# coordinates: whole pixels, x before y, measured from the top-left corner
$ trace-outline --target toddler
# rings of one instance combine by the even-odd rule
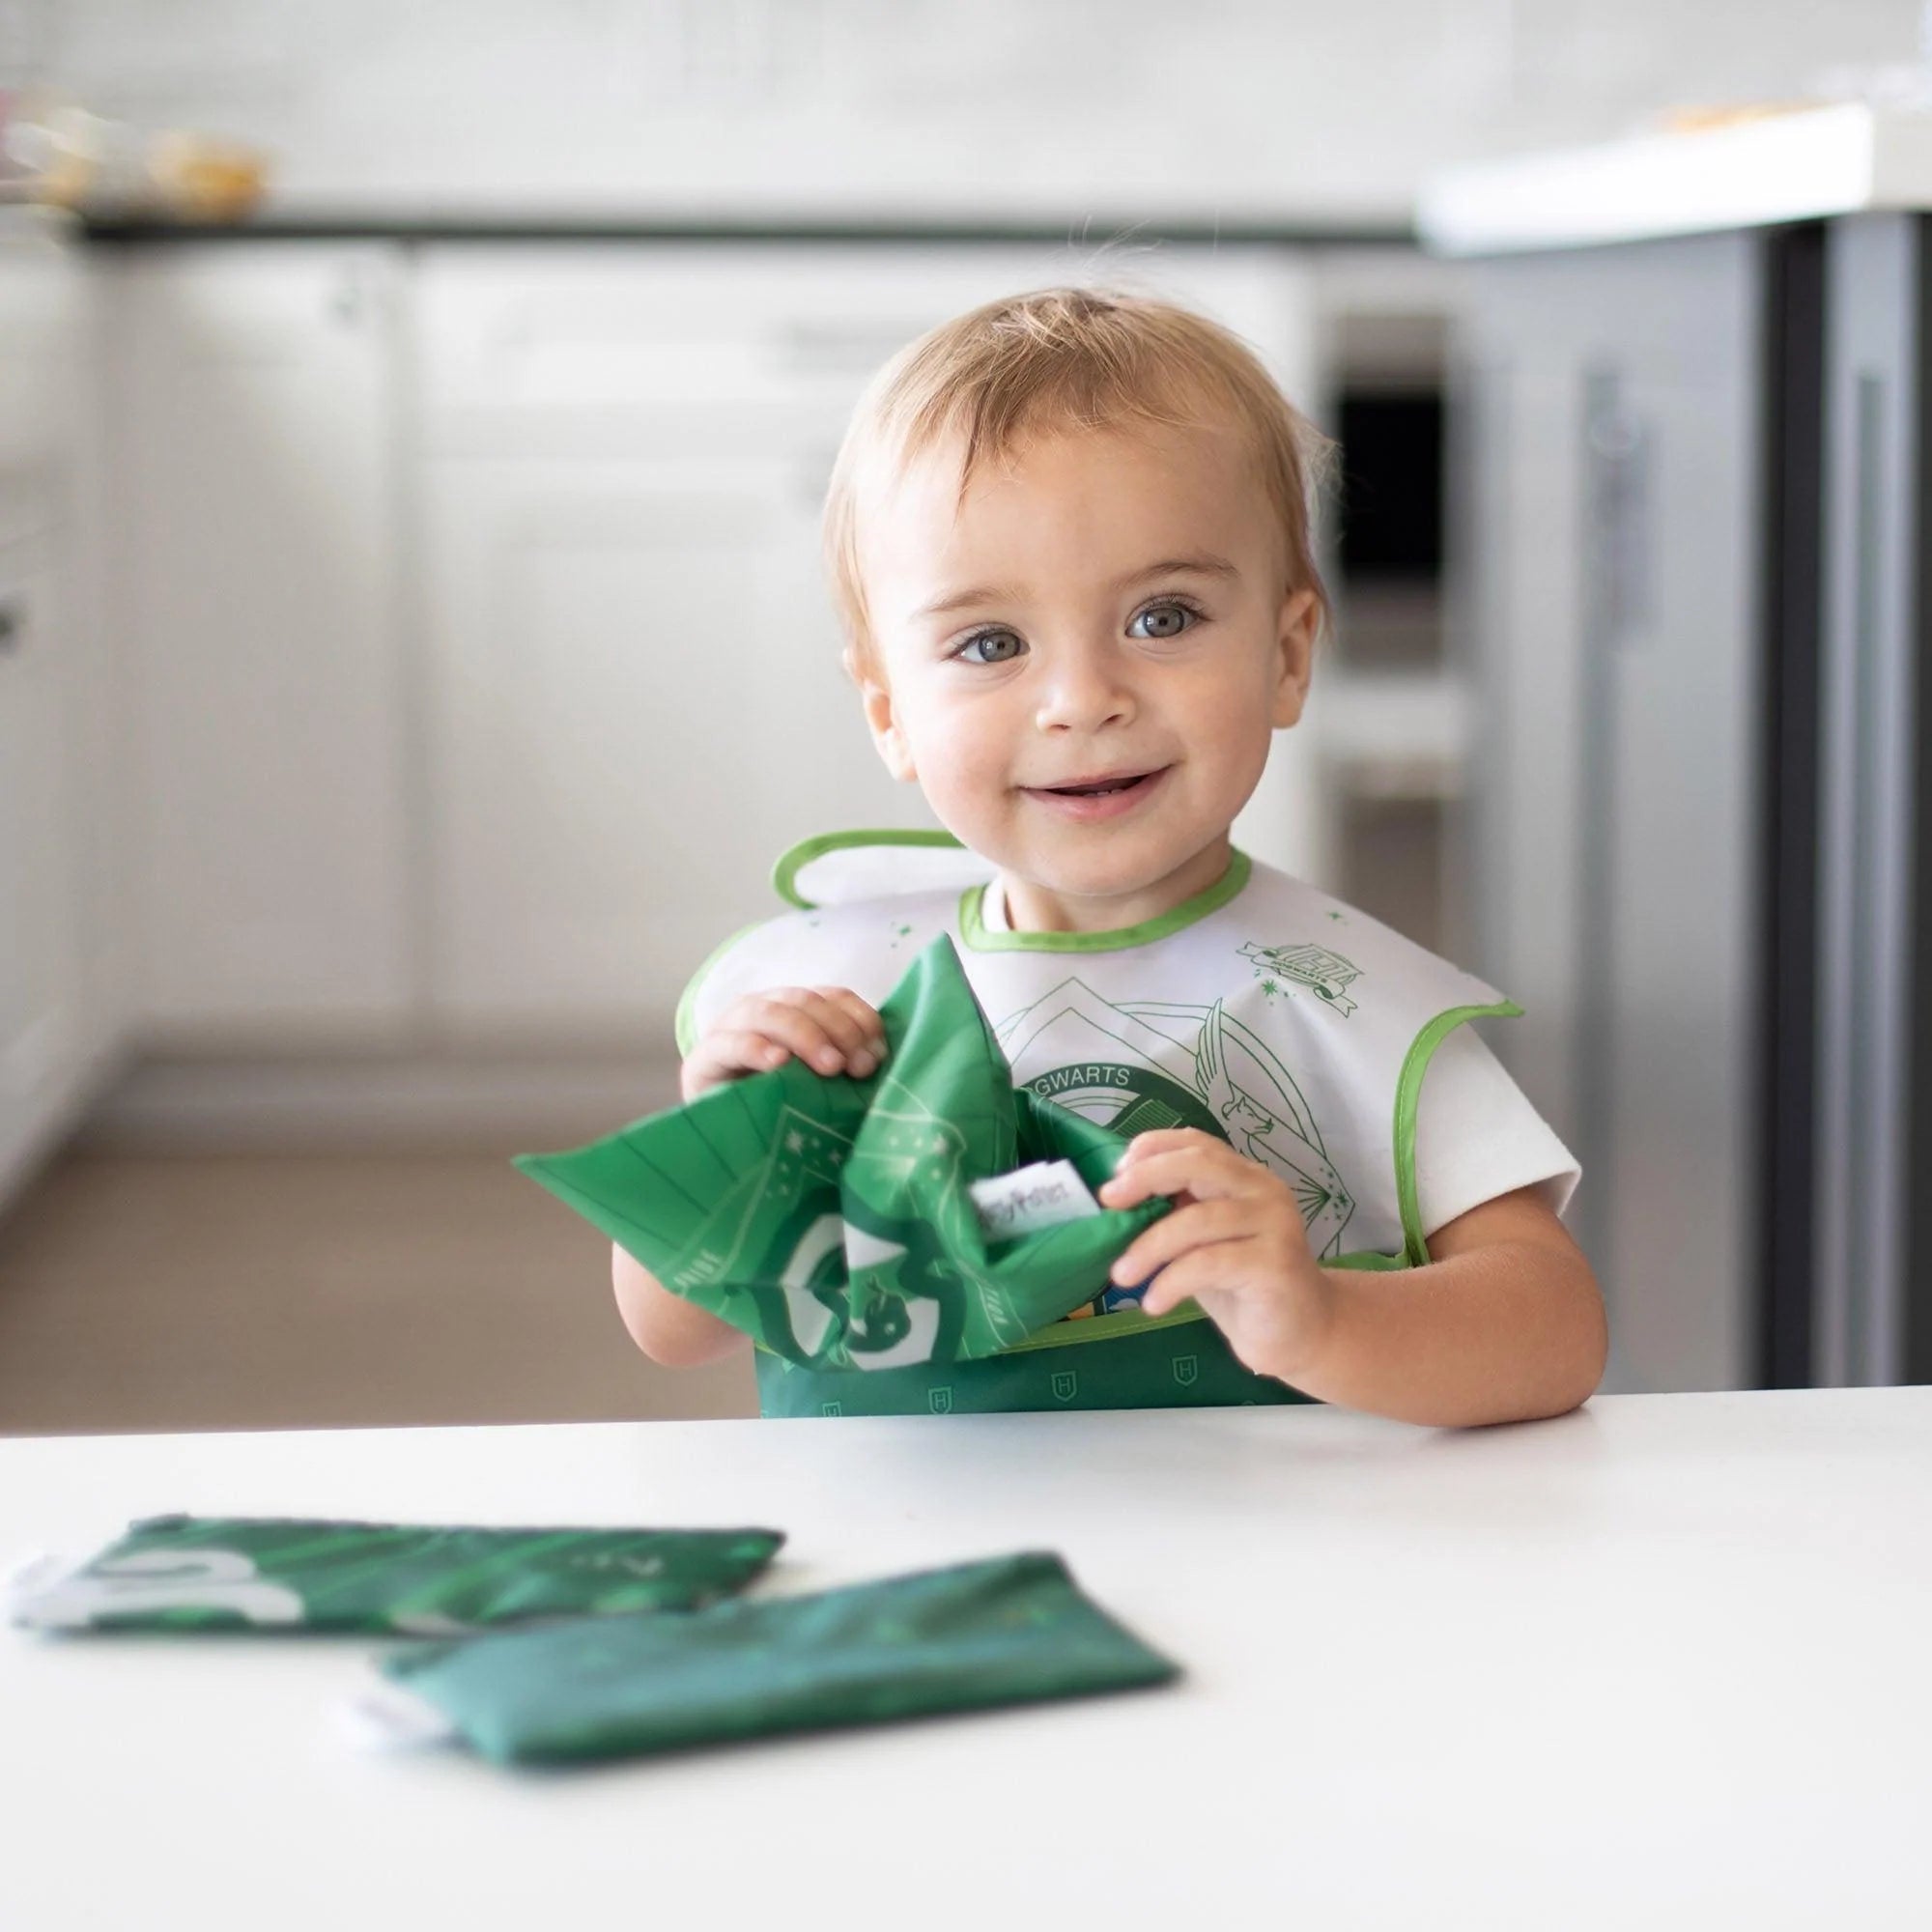
[[[1605,1355],[1605,1321],[1592,1271],[1560,1222],[1577,1166],[1465,1021],[1517,1011],[1496,993],[1372,919],[1236,849],[1229,829],[1260,780],[1275,733],[1300,719],[1326,606],[1309,537],[1307,464],[1318,439],[1237,338],[1180,307],[1136,296],[1059,288],[993,303],[934,329],[890,362],[859,404],[828,489],[825,545],[853,677],[878,752],[895,780],[918,784],[946,833],[848,833],[810,839],[781,861],[776,883],[797,908],[726,942],[688,987],[678,1014],[684,1097],[798,1056],[824,1074],[870,1075],[887,1051],[876,1007],[923,945],[949,933],[1019,1083],[1128,1137],[1103,1206],[1169,1196],[1176,1206],[1122,1254],[1109,1293],[1012,1349],[981,1361],[821,1373],[760,1354],[760,1401],[767,1415],[1333,1402],[1430,1424],[1472,1424],[1561,1413],[1595,1390]],[[693,1365],[751,1345],[743,1334],[668,1292],[620,1248],[612,1264],[619,1308],[638,1345],[661,1363]]]

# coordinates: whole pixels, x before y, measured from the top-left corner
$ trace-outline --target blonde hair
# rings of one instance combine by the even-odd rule
[[[1327,461],[1329,442],[1285,397],[1255,353],[1230,330],[1175,303],[1120,290],[1058,287],[998,299],[940,326],[905,347],[877,374],[859,402],[833,468],[822,517],[824,555],[835,606],[846,639],[845,668],[855,677],[876,663],[860,565],[859,474],[869,460],[882,453],[898,470],[954,435],[964,440],[958,501],[981,463],[1009,459],[1030,436],[1136,425],[1234,426],[1245,440],[1283,534],[1287,587],[1314,591],[1324,626],[1331,612],[1311,535],[1311,491]]]

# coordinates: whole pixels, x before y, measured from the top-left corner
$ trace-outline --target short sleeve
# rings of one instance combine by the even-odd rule
[[[1436,1050],[1424,1078],[1417,1113],[1415,1154],[1418,1204],[1425,1236],[1489,1200],[1536,1184],[1559,1214],[1565,1210],[1581,1175],[1578,1163],[1479,1036],[1466,1024],[1456,1029]]]

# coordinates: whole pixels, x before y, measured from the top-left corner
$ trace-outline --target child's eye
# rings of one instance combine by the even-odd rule
[[[1023,640],[1009,630],[988,630],[974,634],[962,644],[954,656],[968,663],[988,665],[1006,662],[1018,655],[1025,647]],[[972,655],[977,651],[983,651],[983,655]]]
[[[1144,608],[1128,622],[1127,636],[1157,640],[1177,638],[1200,619],[1200,612],[1189,606],[1176,601],[1166,601]]]

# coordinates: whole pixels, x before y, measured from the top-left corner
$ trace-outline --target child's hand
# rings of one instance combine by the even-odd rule
[[[1162,1269],[1141,1303],[1148,1316],[1163,1315],[1187,1298],[1194,1298],[1224,1333],[1238,1358],[1251,1370],[1288,1379],[1320,1350],[1333,1313],[1333,1288],[1310,1252],[1302,1219],[1290,1186],[1268,1169],[1201,1129],[1146,1132],[1132,1139],[1118,1169],[1096,1197],[1105,1208],[1124,1208],[1156,1194],[1175,1197],[1175,1209],[1142,1233],[1113,1265],[1113,1282],[1127,1287]]]
[[[883,1022],[874,1009],[849,989],[832,986],[811,988],[785,986],[748,995],[725,1008],[683,1063],[679,1080],[685,1101],[736,1078],[772,1069],[795,1055],[820,1073],[868,1077],[884,1061],[887,1050]]]

